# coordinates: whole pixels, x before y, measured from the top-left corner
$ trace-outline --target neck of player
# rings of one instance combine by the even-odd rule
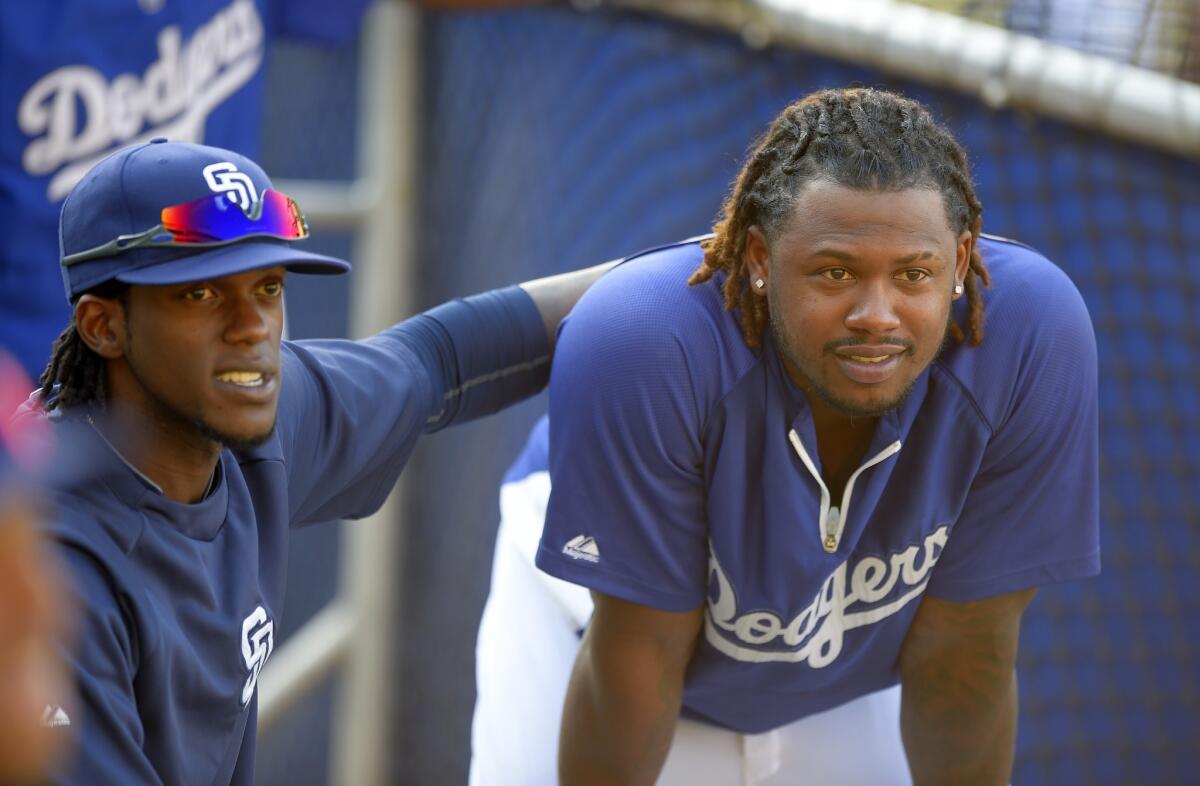
[[[835,500],[840,500],[845,485],[849,478],[858,468],[864,459],[879,420],[877,416],[849,416],[831,406],[820,396],[809,389],[798,373],[797,383],[805,394],[813,418],[822,475],[828,489]]]
[[[208,491],[221,451],[221,445],[200,433],[191,423],[185,423],[158,408],[131,401],[119,395],[112,395],[103,420],[97,420],[96,427],[123,458],[162,489],[164,495],[173,501],[190,504],[200,501]]]

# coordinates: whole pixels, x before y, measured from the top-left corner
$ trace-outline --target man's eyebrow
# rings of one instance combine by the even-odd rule
[[[892,263],[895,266],[901,266],[928,259],[935,258],[935,255],[929,251],[922,251],[894,259]]]
[[[817,257],[828,257],[846,262],[850,262],[857,261],[858,257],[848,253],[832,248],[819,248],[814,252],[812,256]]]
[[[854,262],[859,260],[858,256],[833,248],[819,248],[813,253],[813,257],[826,257],[845,262]],[[936,258],[936,255],[929,251],[921,251],[894,259],[891,263],[894,266],[901,266],[928,259]]]

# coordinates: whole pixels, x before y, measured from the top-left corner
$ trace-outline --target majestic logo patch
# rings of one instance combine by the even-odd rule
[[[585,536],[581,534],[569,541],[563,548],[563,553],[575,559],[595,563],[599,562],[600,556],[600,552],[596,541],[590,536]]]
[[[46,704],[39,723],[44,727],[50,728],[69,727],[71,723],[69,716],[61,706]]]
[[[896,613],[925,590],[930,571],[939,558],[948,538],[949,526],[943,525],[928,535],[922,545],[913,545],[884,559],[873,556],[864,557],[851,566],[845,561],[827,578],[811,603],[790,620],[772,610],[758,610],[739,614],[735,590],[716,559],[710,542],[709,575],[716,594],[709,599],[705,624],[706,639],[713,647],[733,659],[746,662],[775,662],[806,663],[813,668],[823,668],[836,660],[842,652],[845,631],[879,622]]]
[[[241,698],[243,708],[247,705],[253,696],[260,673],[273,649],[273,624],[263,607],[260,605],[243,621],[242,628],[241,647],[243,660],[250,673],[243,687]]]
[[[237,170],[236,166],[229,162],[221,162],[208,165],[203,170],[204,179],[211,190],[216,193],[223,194],[232,202],[240,207],[242,211],[248,214],[254,204],[258,202],[259,196],[254,183],[248,175]]]

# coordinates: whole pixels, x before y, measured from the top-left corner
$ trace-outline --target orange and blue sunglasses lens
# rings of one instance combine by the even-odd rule
[[[308,236],[307,226],[294,200],[277,191],[268,188],[247,211],[222,194],[163,209],[161,214],[162,224],[177,243],[207,243],[229,241],[251,236],[265,235],[285,240],[299,240]]]

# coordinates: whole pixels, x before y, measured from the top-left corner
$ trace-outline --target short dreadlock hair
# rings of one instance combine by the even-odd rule
[[[105,361],[84,342],[78,332],[74,316],[54,342],[50,361],[39,379],[40,391],[45,408],[48,412],[58,407],[95,402],[105,404],[107,400],[105,381]],[[116,299],[128,310],[129,285],[114,280],[105,282],[85,293],[109,299]]]
[[[831,181],[850,188],[891,191],[923,186],[940,191],[950,227],[958,234],[968,228],[977,241],[981,228],[982,205],[975,192],[965,152],[947,129],[936,122],[928,110],[919,103],[890,92],[865,87],[818,91],[786,107],[752,148],[723,205],[712,238],[703,241],[704,260],[688,280],[691,285],[706,282],[719,270],[725,273],[723,292],[727,311],[741,307],[741,327],[748,346],[759,347],[768,317],[768,301],[750,292],[745,255],[748,229],[757,225],[770,241],[777,236],[790,216],[796,196],[804,185],[815,180]],[[983,336],[983,304],[979,286],[991,283],[977,248],[973,249],[964,285],[968,300],[970,345],[979,345]],[[952,323],[950,331],[957,342],[965,339],[961,326]]]

